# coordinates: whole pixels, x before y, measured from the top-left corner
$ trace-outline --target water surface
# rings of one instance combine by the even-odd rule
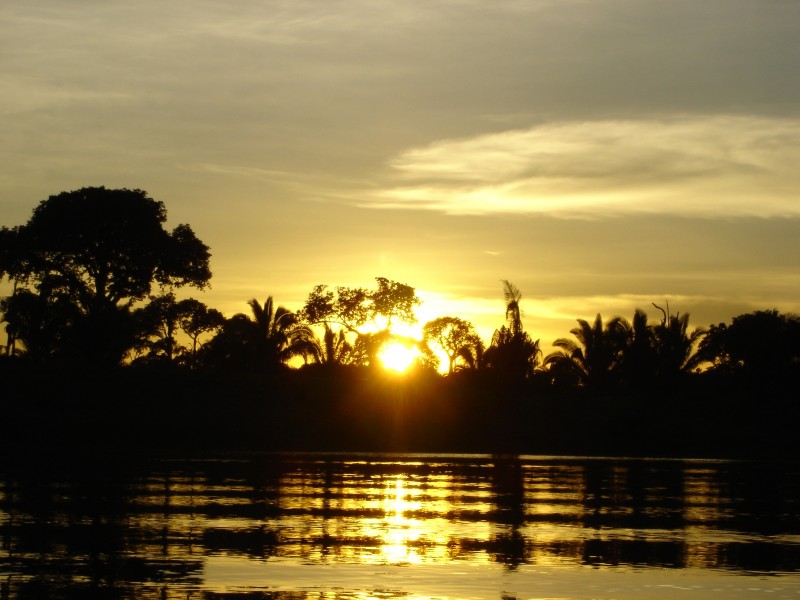
[[[0,474],[0,598],[293,598],[559,598],[567,599],[688,598],[800,598],[800,470],[796,464],[720,461],[363,454],[359,455],[273,454],[200,460],[161,460],[72,464],[69,468],[7,467]]]

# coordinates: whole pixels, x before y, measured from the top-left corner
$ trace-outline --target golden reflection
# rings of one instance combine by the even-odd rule
[[[386,483],[384,498],[384,506],[386,517],[386,529],[381,547],[381,553],[385,561],[392,564],[412,564],[421,562],[418,543],[422,534],[422,521],[411,517],[410,513],[419,509],[420,503],[412,498],[413,492],[407,484],[407,479],[402,476]]]
[[[137,510],[128,522],[154,533],[146,542],[147,551],[160,556],[193,555],[197,539],[211,545],[217,554],[304,561],[310,564],[414,565],[503,563],[513,569],[526,562],[540,567],[584,564],[637,564],[642,561],[686,567],[711,568],[741,560],[726,549],[742,539],[736,528],[738,496],[731,496],[731,483],[720,478],[719,468],[668,468],[657,465],[590,463],[586,465],[530,465],[483,468],[413,461],[378,463],[357,460],[350,462],[318,462],[307,468],[287,468],[271,485],[255,487],[241,478],[210,479],[174,473],[137,482],[131,503]],[[647,557],[639,554],[642,540],[652,544]],[[187,545],[173,546],[173,539],[193,540]]]
[[[435,587],[439,597],[485,597],[486,576],[495,577],[499,589],[524,574],[539,582],[549,568],[571,577],[592,568],[618,573],[654,573],[652,589],[661,588],[665,570],[684,579],[693,573],[776,574],[791,587],[798,571],[795,505],[784,491],[796,489],[797,471],[773,471],[774,483],[748,463],[685,465],[679,462],[590,460],[553,466],[524,459],[503,463],[481,459],[456,461],[358,460],[331,460],[280,462],[287,466],[249,476],[222,472],[243,465],[207,461],[193,471],[168,469],[121,481],[79,481],[44,485],[36,481],[0,481],[0,520],[12,529],[7,541],[17,565],[48,580],[66,581],[71,588],[58,596],[80,596],[91,577],[105,586],[105,572],[85,556],[89,542],[99,559],[115,566],[112,575],[139,596],[173,598],[191,588],[202,596],[219,592],[221,597],[274,595],[281,598],[421,598],[418,587]],[[29,581],[11,571],[0,598],[17,598]],[[47,552],[25,549],[22,542],[43,533],[57,542]],[[68,526],[77,546],[62,543]],[[525,597],[546,597],[529,589]],[[461,587],[468,572],[472,587]],[[65,567],[75,575],[66,580]]]

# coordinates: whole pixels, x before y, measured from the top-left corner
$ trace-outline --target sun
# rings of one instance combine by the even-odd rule
[[[419,353],[416,348],[410,347],[398,342],[394,342],[389,344],[380,352],[379,357],[384,367],[389,370],[399,373],[405,372],[413,364]]]

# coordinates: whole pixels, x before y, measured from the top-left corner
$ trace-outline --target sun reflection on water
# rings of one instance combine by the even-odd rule
[[[381,553],[385,561],[392,564],[413,564],[421,562],[421,557],[417,549],[412,544],[419,542],[422,532],[421,522],[409,516],[411,512],[419,509],[420,503],[411,499],[413,493],[405,477],[398,477],[392,482],[388,481],[385,488],[384,507],[386,514],[386,520],[388,527],[381,546]]]
[[[771,480],[762,476],[767,466],[729,462],[704,464],[624,459],[499,459],[421,460],[307,459],[301,456],[290,462],[284,458],[265,473],[263,463],[210,461],[177,469],[171,464],[144,477],[93,484],[83,480],[31,488],[26,481],[0,484],[0,522],[13,525],[5,565],[10,565],[11,575],[3,577],[1,598],[23,598],[21,591],[33,581],[21,567],[50,581],[64,580],[64,564],[75,570],[70,589],[57,597],[80,597],[90,576],[82,542],[73,549],[61,544],[48,555],[21,543],[44,530],[55,540],[67,539],[66,525],[79,542],[92,539],[119,568],[136,597],[179,599],[187,597],[387,599],[509,597],[562,597],[577,600],[600,597],[637,598],[670,598],[691,588],[697,600],[724,588],[726,598],[796,597],[798,585],[796,514],[797,471],[771,466]],[[626,584],[629,594],[621,594],[619,584]],[[767,580],[755,573],[774,575]]]

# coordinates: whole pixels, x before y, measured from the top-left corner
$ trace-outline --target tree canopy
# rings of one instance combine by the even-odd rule
[[[303,309],[303,313],[307,321],[312,324],[336,324],[356,334],[359,329],[369,323],[377,325],[377,320],[381,318],[385,321],[380,329],[388,329],[394,319],[413,324],[417,320],[413,310],[421,302],[412,286],[376,276],[377,288],[373,290],[340,286],[331,291],[327,285],[317,285],[310,294]]]
[[[700,344],[700,354],[703,360],[710,362],[717,368],[735,371],[741,371],[759,377],[768,377],[787,372],[800,363],[800,317],[793,315],[784,315],[775,310],[753,312],[735,317],[730,324],[721,323],[710,327],[707,335]]]
[[[60,324],[74,345],[73,350],[92,361],[118,362],[131,344],[131,308],[134,302],[145,299],[156,284],[166,288],[189,286],[201,289],[207,286],[211,276],[209,248],[197,238],[189,225],[179,224],[171,232],[164,228],[167,216],[164,204],[151,198],[142,190],[110,189],[103,187],[89,187],[52,196],[38,204],[27,224],[9,229],[4,227],[0,233],[0,274],[8,276],[14,284],[17,293],[23,290],[38,297],[39,309],[68,304],[73,310],[68,320],[66,310],[59,309],[59,314],[64,316]],[[6,316],[13,331],[21,337],[27,334],[24,330],[41,326],[16,311]]]
[[[423,328],[423,336],[426,341],[435,343],[444,352],[448,359],[448,373],[454,373],[456,360],[460,357],[464,358],[465,362],[470,362],[467,357],[473,357],[476,349],[480,342],[472,324],[457,317],[440,317],[427,322]]]
[[[471,323],[453,315],[431,319],[422,329],[423,341],[397,335],[397,323],[415,324],[415,309],[421,302],[413,286],[376,276],[374,288],[317,285],[300,311],[294,312],[268,298],[263,305],[254,299],[247,302],[252,312],[227,318],[195,299],[177,299],[175,289],[185,286],[203,289],[210,283],[210,250],[185,223],[166,229],[166,206],[140,190],[89,187],[54,195],[40,202],[25,225],[0,228],[0,275],[13,283],[13,292],[0,301],[9,341],[6,354],[22,350],[33,364],[63,361],[115,365],[127,360],[139,364],[169,362],[199,368],[220,365],[242,369],[282,371],[291,360],[354,367],[372,364],[391,343],[418,349],[417,365],[432,365],[437,361],[429,345],[447,355],[448,373],[467,367],[513,383],[531,379],[597,392],[673,390],[707,372],[716,377],[733,374],[735,380],[770,381],[777,386],[797,375],[800,358],[800,318],[771,311],[757,311],[705,329],[689,327],[689,316],[652,304],[662,315],[660,322],[649,323],[646,312],[637,309],[630,323],[622,318],[583,320],[570,332],[574,339],[560,338],[553,342],[555,350],[542,361],[540,343],[524,331],[520,290],[508,280],[502,280],[506,319],[485,348]]]
[[[376,277],[377,288],[373,290],[362,288],[338,287],[332,290],[326,285],[317,285],[310,294],[302,311],[303,318],[311,325],[335,325],[356,336],[353,346],[356,353],[361,352],[365,357],[365,362],[370,363],[381,349],[391,338],[391,324],[396,321],[411,323],[417,322],[414,309],[421,302],[412,286],[387,279],[383,277]],[[367,327],[376,331],[365,331]]]

